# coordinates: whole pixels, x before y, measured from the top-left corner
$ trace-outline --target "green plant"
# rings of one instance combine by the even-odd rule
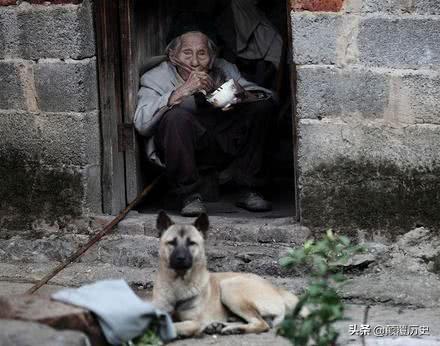
[[[304,294],[300,298],[298,303],[291,315],[287,316],[279,329],[278,333],[291,341],[293,345],[308,345],[312,344],[322,346],[335,345],[338,335],[333,325],[337,320],[343,320],[344,304],[336,291],[346,279],[343,273],[343,265],[353,255],[364,251],[363,247],[356,245],[352,245],[347,237],[335,235],[332,230],[328,230],[321,240],[316,242],[312,240],[307,241],[302,248],[290,249],[287,255],[280,260],[280,264],[284,267],[289,268],[300,265],[310,266],[312,279]],[[305,315],[304,311],[309,311]]]
[[[160,346],[164,345],[164,344],[155,332],[156,331],[149,329],[151,330],[148,330],[142,335],[138,337],[133,340],[126,343],[125,342],[123,346]]]

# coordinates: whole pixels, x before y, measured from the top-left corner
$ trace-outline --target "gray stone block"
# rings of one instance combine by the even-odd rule
[[[414,13],[419,14],[430,14],[435,15],[440,14],[440,3],[436,0],[419,0],[415,1],[411,0],[362,0],[361,12],[383,12],[393,14],[410,14]],[[355,3],[359,0],[353,0],[351,2]]]
[[[331,67],[309,67],[298,67],[297,92],[297,104],[298,116],[301,118],[315,118],[319,119],[327,117],[342,117],[349,118],[355,115],[360,115],[365,118],[381,118],[388,103],[389,85],[389,77],[384,74],[374,73],[368,70],[353,68],[340,69]]]
[[[364,229],[387,229],[391,232],[400,229],[408,229],[417,224],[422,224],[428,227],[438,227],[440,223],[440,216],[438,212],[440,201],[440,126],[415,125],[401,128],[393,128],[385,126],[379,122],[374,123],[359,119],[349,123],[323,122],[304,120],[300,122],[298,163],[301,206],[301,214],[305,225],[313,227],[332,227],[349,230]]]
[[[427,14],[440,15],[440,2],[437,0],[418,0],[414,2],[415,12],[419,14]]]
[[[35,345],[58,346],[86,346],[91,344],[88,338],[84,333],[76,331],[58,331],[48,326],[37,323],[13,320],[2,320],[0,327],[0,345],[17,346],[31,346]]]
[[[26,161],[21,151],[11,149],[7,152],[0,151],[0,175],[2,179],[0,186],[0,208],[2,215],[8,215],[0,218],[0,228],[23,231],[30,228],[35,219],[43,219],[50,223],[61,217],[68,215],[76,217],[82,214],[84,203],[84,187],[82,174],[80,169],[74,166],[64,167],[47,166],[37,161]]]
[[[300,138],[298,150],[300,171],[304,173],[315,170],[322,164],[331,164],[340,158],[357,161],[368,160],[387,163],[403,169],[411,169],[426,166],[440,162],[440,125],[417,125],[397,127],[389,127],[381,121],[373,122],[358,118],[353,118],[350,122],[330,121],[301,120],[299,126],[299,134]]]
[[[0,58],[15,57],[16,55],[18,44],[18,33],[16,16],[16,12],[14,8],[8,7],[0,7]]]
[[[118,231],[119,234],[140,235],[144,235],[145,233],[145,227],[143,222],[136,219],[125,219],[120,222],[117,227]]]
[[[88,165],[82,172],[85,195],[85,201],[82,212],[85,214],[95,213],[102,213],[102,197],[101,174],[101,165]]]
[[[82,112],[97,109],[97,76],[95,59],[75,63],[57,62],[41,62],[35,65],[35,82],[39,109],[48,112]]]
[[[1,10],[1,7],[0,10],[0,58],[4,58],[7,45],[8,45],[7,41],[7,37],[6,35],[8,28],[7,30],[7,25],[5,22],[7,18],[5,15],[4,11]]]
[[[292,12],[292,37],[293,59],[296,64],[315,64],[319,63],[326,64],[334,64],[336,60],[337,53],[336,53],[338,34],[340,32],[342,23],[342,17],[335,14],[315,14],[307,12]]]
[[[97,112],[93,112],[85,114],[83,123],[84,129],[84,150],[85,156],[84,156],[86,164],[101,164],[101,145],[100,122],[100,114]]]
[[[358,40],[359,58],[360,62],[367,65],[406,68],[432,67],[440,65],[440,19],[413,18],[407,17],[399,19],[380,17],[368,17],[361,20],[359,31]]]
[[[428,124],[440,124],[440,76],[437,74],[428,75],[416,73],[402,75],[399,79],[399,89],[398,93],[400,105],[398,109],[399,115],[409,123]]]
[[[78,5],[60,6],[37,6],[23,5],[18,8],[17,18],[20,35],[20,56],[28,59],[51,58],[69,58],[80,59],[86,57],[90,57],[95,55],[94,31],[91,6],[88,0],[82,4]]]
[[[26,109],[24,93],[23,92],[23,87],[20,76],[18,64],[0,61],[0,109]]]
[[[27,113],[8,113],[0,115],[0,153],[7,156],[9,152],[15,152],[25,162],[31,161],[46,165],[55,166],[83,166],[100,163],[99,152],[99,137],[91,138],[88,134],[90,130],[88,127],[87,117],[92,115],[29,114]]]

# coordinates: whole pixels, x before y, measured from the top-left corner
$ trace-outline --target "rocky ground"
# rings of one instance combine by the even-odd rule
[[[346,316],[349,320],[338,323],[340,345],[362,345],[362,339],[356,334],[350,336],[350,325],[368,324],[371,329],[370,336],[364,339],[367,345],[440,345],[440,235],[436,231],[417,227],[393,241],[388,240],[385,232],[365,233],[359,232],[356,241],[364,244],[368,249],[367,253],[357,256],[345,267],[350,279],[341,291],[347,306]],[[239,271],[254,272],[264,276],[278,285],[300,294],[308,283],[307,271],[301,268],[289,271],[282,270],[277,261],[290,247],[299,246],[313,234],[306,228],[295,224],[291,218],[257,219],[246,219],[234,217],[211,217],[212,228],[207,245],[209,267],[215,271]],[[101,279],[123,278],[142,296],[148,296],[151,290],[157,265],[158,239],[154,228],[155,215],[132,213],[115,230],[86,253],[81,259],[64,270],[39,291],[39,295],[46,296],[63,287],[75,287]],[[47,272],[70,254],[78,245],[86,242],[92,232],[111,219],[103,216],[87,220],[80,220],[74,223],[57,223],[53,225],[36,225],[34,230],[27,232],[2,232],[0,239],[0,295],[22,294]],[[1,321],[0,326],[0,344],[10,344],[4,340],[15,340],[17,345],[86,345],[86,336],[78,332],[60,332],[45,326],[15,321]],[[271,333],[260,335],[220,336],[207,336],[201,339],[179,340],[170,345],[290,345],[286,340]],[[375,337],[373,331],[380,332],[385,326],[410,326],[420,334],[412,337]],[[31,343],[39,338],[44,341]],[[28,339],[26,335],[35,335]]]

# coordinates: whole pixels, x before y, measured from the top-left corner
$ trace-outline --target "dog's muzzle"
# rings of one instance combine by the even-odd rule
[[[170,256],[170,268],[171,268],[177,271],[186,271],[192,267],[192,256],[190,252],[187,247],[181,246],[182,247],[177,246],[172,252]]]

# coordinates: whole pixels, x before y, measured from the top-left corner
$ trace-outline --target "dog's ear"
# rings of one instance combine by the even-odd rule
[[[206,235],[209,228],[209,221],[208,217],[206,213],[201,213],[203,214],[200,214],[196,220],[195,219],[194,225],[202,234],[205,239],[206,237]]]
[[[174,223],[165,211],[161,210],[158,215],[156,223],[156,227],[159,232],[159,236],[161,236],[165,230],[166,231],[171,225],[175,224]]]

